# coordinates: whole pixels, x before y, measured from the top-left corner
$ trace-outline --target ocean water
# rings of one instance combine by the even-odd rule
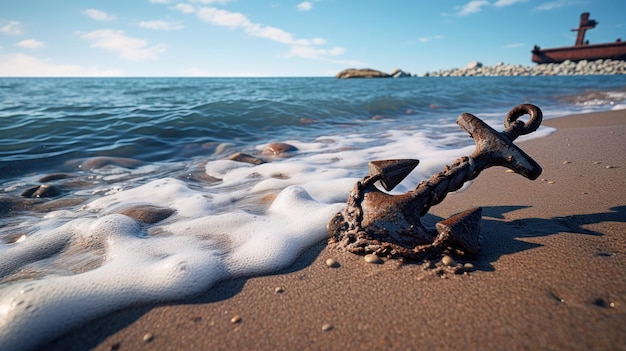
[[[474,148],[472,139],[454,123],[460,112],[473,113],[500,131],[505,113],[518,103],[532,103],[542,108],[545,119],[576,113],[626,108],[626,78],[622,76],[577,76],[573,77],[494,77],[339,80],[331,78],[182,78],[59,79],[0,78],[0,350],[31,349],[99,316],[131,306],[177,300],[205,292],[219,280],[270,273],[294,262],[302,251],[327,237],[326,224],[335,212],[341,209],[354,182],[368,174],[367,162],[375,159],[418,158],[421,164],[393,192],[404,192],[460,156],[468,155]],[[163,216],[146,223],[121,213],[139,206],[158,209]],[[298,149],[278,156],[267,152],[267,145],[274,142],[288,143]],[[239,151],[267,161],[261,165],[234,161],[227,158]],[[57,192],[51,196],[28,197],[43,183]],[[537,132],[521,138],[542,137],[554,130],[542,126]]]

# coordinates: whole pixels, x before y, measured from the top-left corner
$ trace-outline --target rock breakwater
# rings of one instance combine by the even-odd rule
[[[484,66],[478,62],[473,62],[464,68],[445,69],[434,72],[427,72],[422,76],[439,77],[484,76],[543,76],[566,75],[603,75],[626,74],[626,61],[620,60],[612,60],[611,59],[590,61],[584,60],[577,62],[573,62],[568,60],[561,63],[540,64],[533,66],[511,65],[503,63],[498,63],[492,66]]]

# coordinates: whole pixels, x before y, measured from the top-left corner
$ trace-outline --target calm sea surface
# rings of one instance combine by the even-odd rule
[[[398,158],[418,158],[421,164],[394,191],[403,192],[474,148],[472,139],[454,123],[459,113],[470,112],[501,131],[504,114],[518,103],[532,103],[542,108],[546,118],[576,113],[626,108],[626,76],[580,76],[576,77],[497,77],[385,79],[377,80],[337,80],[333,78],[240,78],[0,79],[0,350],[32,350],[76,327],[111,312],[132,306],[176,301],[208,291],[218,280],[269,273],[292,263],[303,250],[327,238],[326,224],[344,205],[353,183],[368,173],[367,161]],[[297,149],[284,156],[263,153],[271,142],[287,142]],[[261,164],[232,161],[227,158],[239,151],[267,161]],[[138,209],[153,211],[153,220],[143,221],[129,214]],[[554,130],[543,126],[533,135],[547,135]]]

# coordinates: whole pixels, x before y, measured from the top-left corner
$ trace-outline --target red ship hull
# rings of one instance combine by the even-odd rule
[[[613,42],[615,43],[592,44],[546,49],[541,49],[537,47],[532,51],[532,61],[539,64],[548,63],[559,63],[568,60],[572,61],[591,60],[605,59],[626,60],[626,42]]]

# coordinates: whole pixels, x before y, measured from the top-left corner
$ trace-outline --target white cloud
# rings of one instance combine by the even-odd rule
[[[1,27],[0,28],[0,33],[6,34],[9,35],[18,35],[22,33],[22,30],[20,22],[16,21],[9,21],[8,23]]]
[[[289,56],[296,56],[305,58],[324,59],[328,56],[336,56],[344,53],[346,49],[339,47],[328,49],[318,47],[327,43],[323,38],[301,39],[296,39],[293,34],[286,31],[280,28],[253,23],[244,14],[210,7],[204,7],[197,10],[192,7],[184,6],[176,6],[181,11],[187,13],[195,12],[198,18],[203,21],[218,26],[227,27],[231,29],[241,29],[247,34],[253,36],[263,38],[291,46]]]
[[[167,47],[163,44],[157,44],[149,47],[147,41],[126,36],[122,30],[103,29],[85,33],[79,33],[81,38],[91,41],[91,47],[100,48],[118,53],[124,59],[134,61],[156,60],[164,52]]]
[[[101,21],[111,21],[115,19],[115,17],[103,11],[95,9],[88,9],[84,11],[83,12],[83,13],[94,20]]]
[[[197,12],[197,16],[202,20],[206,22],[220,26],[225,26],[234,29],[239,27],[248,28],[254,25],[250,22],[245,15],[237,12],[232,12],[211,7],[204,7]]]
[[[214,4],[215,3],[220,4],[224,4],[230,1],[231,0],[191,0],[192,3],[210,4]]]
[[[535,8],[536,10],[545,11],[563,7],[567,5],[566,1],[562,0],[558,0],[556,1],[545,3],[540,5]]]
[[[16,45],[21,47],[31,49],[35,49],[40,48],[44,46],[43,42],[33,39],[27,39],[19,42]]]
[[[124,74],[118,70],[103,70],[94,66],[86,67],[77,65],[55,64],[49,60],[45,60],[32,56],[19,53],[8,53],[10,54],[0,55],[0,76],[25,77],[55,77],[102,76],[123,76]]]
[[[297,9],[300,11],[308,11],[312,9],[313,7],[313,6],[310,1],[306,1],[302,2],[297,5]]]
[[[493,5],[497,7],[503,7],[512,5],[518,3],[526,2],[528,0],[497,0]]]
[[[482,10],[482,7],[490,5],[489,1],[483,0],[473,0],[462,6],[456,6],[455,8],[457,11],[456,15],[459,16],[463,16],[479,12]]]
[[[154,20],[150,21],[142,21],[139,23],[140,27],[149,29],[160,30],[178,30],[183,28],[184,27],[180,24],[175,22],[170,22],[162,20]]]
[[[294,56],[313,59],[319,59],[323,60],[327,57],[332,56],[337,56],[341,55],[345,53],[345,48],[339,47],[335,47],[331,49],[324,49],[308,45],[292,45],[289,56]]]
[[[178,4],[173,7],[184,13],[190,14],[195,12],[196,11],[195,7],[189,4],[181,3]]]
[[[169,0],[149,0],[150,4],[151,3],[166,4],[170,2]]]
[[[426,43],[435,40],[439,40],[443,39],[443,36],[441,35],[434,35],[436,36],[428,37],[422,37],[418,38],[418,41],[422,43]]]
[[[503,46],[503,48],[513,48],[522,47],[526,45],[525,43],[511,43],[513,44],[508,44]]]

